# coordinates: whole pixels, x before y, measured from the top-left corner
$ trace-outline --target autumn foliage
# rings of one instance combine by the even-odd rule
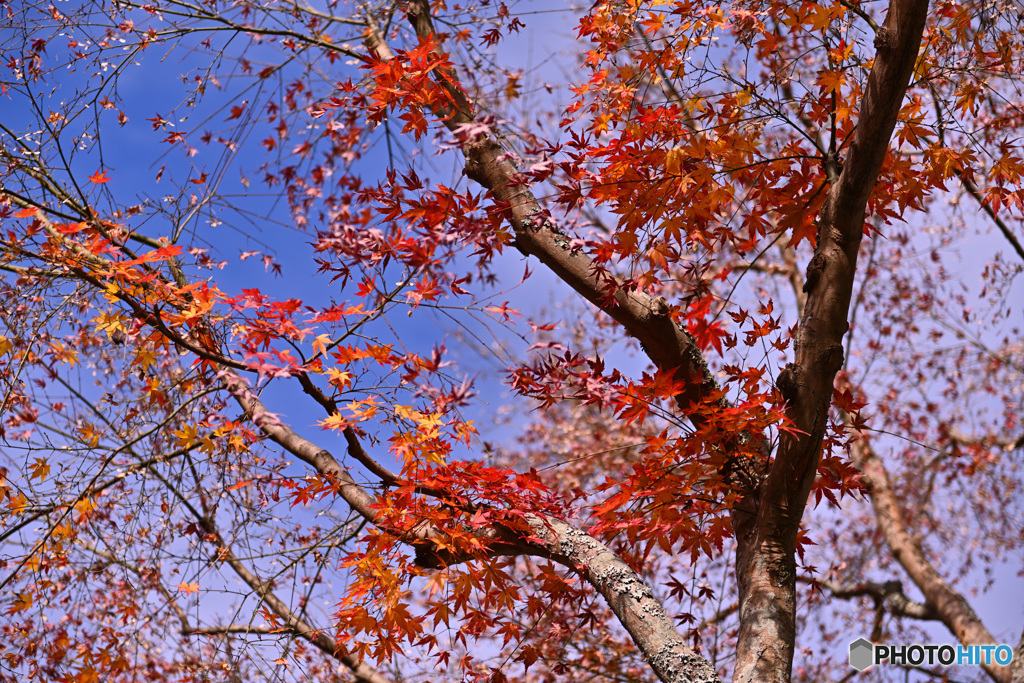
[[[0,681],[631,681],[1024,680],[1021,592],[1024,345],[1021,341],[1024,255],[1024,12],[1014,0],[599,1],[588,7],[418,0],[376,3],[207,0],[1,2],[0,219]],[[1017,653],[1011,666],[850,669],[846,646],[861,635],[877,642],[1011,643]]]

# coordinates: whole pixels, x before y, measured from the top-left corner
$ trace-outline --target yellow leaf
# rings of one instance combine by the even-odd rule
[[[53,539],[58,540],[70,539],[75,537],[76,533],[70,522],[61,524],[54,527],[51,535]]]
[[[83,498],[75,503],[74,507],[75,511],[83,515],[86,515],[96,508],[95,504],[91,498]]]
[[[338,389],[343,391],[351,385],[352,373],[332,368],[328,370],[329,382]]]
[[[418,412],[417,419],[421,430],[426,432],[435,433],[439,428],[445,424],[441,413],[437,412],[434,412],[429,414],[419,413]]]
[[[139,366],[142,370],[146,370],[157,362],[158,357],[155,349],[149,347],[139,349],[133,361],[133,365]]]
[[[312,345],[315,352],[322,355],[327,353],[327,348],[332,342],[330,336],[326,334],[319,335],[313,340]]]
[[[686,158],[686,154],[682,147],[677,146],[669,151],[666,155],[665,162],[665,167],[669,174],[674,175],[679,175],[682,167],[682,163]]]
[[[340,431],[344,430],[348,425],[348,423],[342,415],[338,414],[333,414],[318,423],[323,428]]]
[[[50,345],[52,353],[57,360],[65,362],[74,367],[78,362],[78,352],[74,349],[60,342],[52,342]]]
[[[523,75],[510,72],[506,72],[506,76],[508,80],[504,92],[505,96],[510,100],[515,99],[520,96],[519,89],[521,76]]]
[[[372,397],[357,401],[351,401],[345,404],[344,408],[351,413],[351,419],[355,421],[362,421],[371,419],[377,414],[379,409],[376,405],[376,398]]]
[[[96,332],[105,332],[109,339],[113,339],[115,334],[127,334],[128,331],[121,316],[117,314],[103,313],[93,319]]]
[[[10,615],[29,609],[33,603],[32,595],[28,593],[19,593],[16,598],[12,601],[11,605],[6,612],[6,614]]]
[[[7,508],[11,509],[14,513],[18,513],[22,511],[27,507],[28,503],[27,499],[23,493],[19,492],[14,496],[9,496],[6,505]]]
[[[108,301],[113,302],[118,302],[119,300],[117,295],[120,290],[119,286],[114,282],[108,282],[104,288],[105,291],[104,296]]]
[[[82,440],[82,441],[92,447],[96,447],[99,443],[101,434],[91,423],[86,422],[81,426],[76,429]]]
[[[29,469],[31,472],[30,480],[37,478],[42,482],[46,479],[50,471],[50,467],[45,458],[36,458],[33,464],[29,465]]]
[[[7,355],[14,355],[14,350],[13,343],[4,335],[0,335],[0,356]]]
[[[197,439],[197,431],[195,425],[184,425],[181,429],[171,433],[178,438],[178,447],[190,447]]]

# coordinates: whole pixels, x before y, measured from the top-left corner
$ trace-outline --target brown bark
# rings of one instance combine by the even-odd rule
[[[924,596],[928,606],[959,641],[966,645],[997,644],[996,640],[977,616],[965,597],[948,584],[924,554],[918,542],[910,533],[883,463],[871,449],[867,438],[863,435],[852,447],[853,459],[861,470],[863,480],[871,489],[870,499],[875,513],[876,523],[894,557],[901,565]],[[1016,675],[1013,666],[982,665],[990,677],[998,683],[1017,683],[1021,676],[1020,662],[1015,661]]]
[[[559,520],[530,516],[529,522],[537,538],[551,550],[550,558],[566,566],[576,568],[587,581],[604,597],[659,679],[668,683],[712,683],[720,680],[713,666],[690,648],[642,577],[606,546],[579,529]]]
[[[490,555],[533,555],[549,559],[581,574],[604,597],[660,679],[668,683],[713,683],[719,680],[712,665],[690,649],[641,576],[612,551],[584,531],[560,520],[538,515],[529,515],[530,531],[528,535],[498,523],[480,528],[476,534],[486,543]],[[472,559],[468,553],[438,552],[432,541],[439,532],[428,523],[420,523],[409,529],[394,529],[382,524],[372,506],[374,498],[352,478],[332,454],[297,434],[270,414],[240,378],[224,371],[222,382],[254,423],[273,441],[312,467],[323,476],[338,483],[338,493],[361,517],[417,548],[417,563],[427,567],[436,568]],[[226,561],[280,614],[286,613],[287,605],[260,592],[263,588],[227,550]],[[360,459],[370,459],[363,452]]]
[[[877,605],[892,615],[928,621],[939,620],[939,616],[931,605],[912,601],[904,592],[900,581],[891,581],[880,583],[867,581],[850,585],[840,584],[828,581],[817,581],[819,585],[830,593],[833,598],[842,599],[852,599],[864,596],[872,598]]]
[[[747,500],[734,514],[737,542],[737,577],[740,590],[740,622],[735,681],[785,683],[791,677],[795,623],[795,543],[800,521],[817,468],[835,374],[843,364],[842,340],[848,328],[847,319],[867,203],[882,165],[914,67],[927,14],[928,0],[891,0],[888,16],[875,37],[876,57],[866,85],[858,123],[847,160],[830,192],[819,218],[819,232],[814,256],[808,267],[804,290],[808,295],[794,343],[795,359],[780,375],[778,385],[789,401],[788,415],[801,434],[784,433],[758,501]]]
[[[1010,679],[1011,683],[1024,683],[1024,632],[1021,637],[1015,649],[1014,654],[1013,661],[1010,667],[1011,674]]]

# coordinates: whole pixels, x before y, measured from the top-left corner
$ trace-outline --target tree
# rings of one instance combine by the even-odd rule
[[[651,2],[600,1],[573,16],[580,53],[564,89],[511,65],[506,41],[548,15],[499,3],[383,3],[123,0],[85,3],[5,3],[2,128],[2,403],[0,681],[511,680],[812,681],[850,678],[845,647],[859,635],[894,644],[941,636],[969,646],[1003,642],[1005,634],[970,606],[976,591],[995,585],[1006,601],[1020,588],[1022,405],[1023,348],[1020,341],[1024,13],[1010,0]],[[956,677],[1024,681],[1024,637],[1010,666],[961,667]],[[872,677],[945,677],[941,667],[874,667]],[[487,402],[518,405],[504,428]],[[565,303],[559,311],[537,305],[534,286]]]

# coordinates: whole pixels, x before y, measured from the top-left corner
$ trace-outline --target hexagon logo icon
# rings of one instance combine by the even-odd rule
[[[860,638],[850,643],[849,648],[849,662],[850,666],[859,671],[863,671],[873,664],[873,653],[874,647],[872,643],[864,638]]]

